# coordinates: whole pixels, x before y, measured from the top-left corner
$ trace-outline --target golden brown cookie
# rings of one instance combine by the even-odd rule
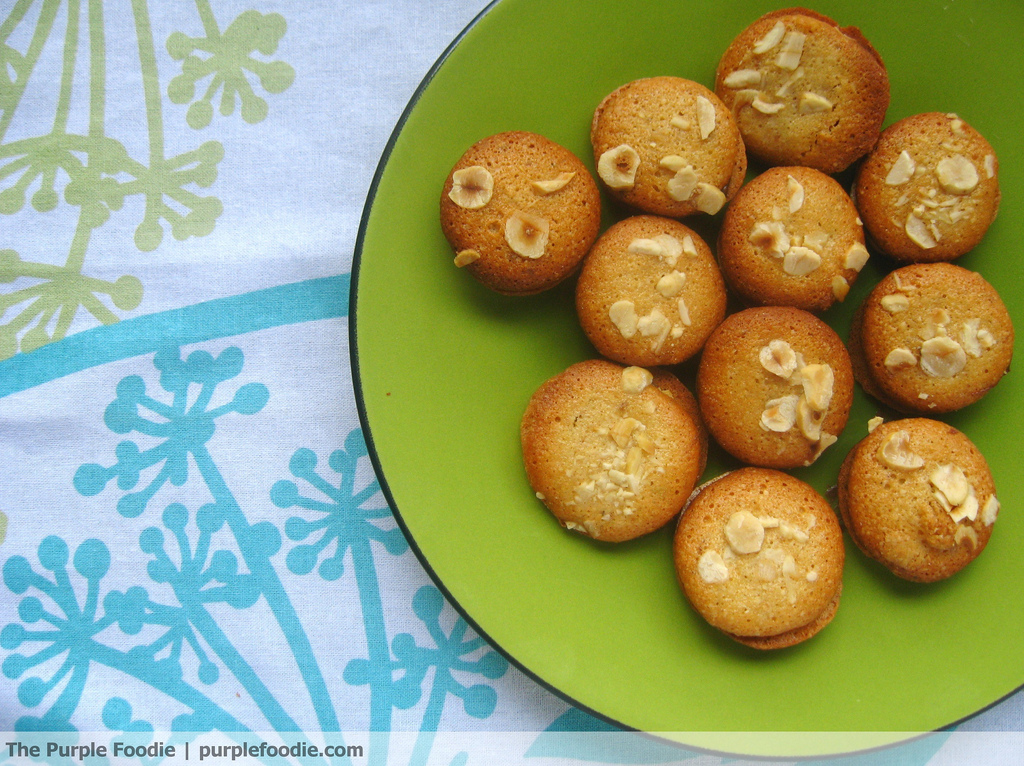
[[[679,519],[674,538],[674,562],[679,582],[691,606],[711,625],[744,644],[760,649],[784,648],[808,639],[830,622],[838,609],[845,555],[842,534],[837,518],[825,499],[805,482],[777,470],[749,467],[733,471],[703,486],[694,496]]]
[[[530,399],[521,423],[521,441],[527,478],[533,490],[562,526],[601,541],[618,542],[636,538],[664,526],[678,513],[699,479],[706,453],[706,440],[700,423],[676,387],[683,385],[662,370],[655,374],[640,367],[624,367],[606,360],[594,359],[577,363],[542,384]]]
[[[750,155],[769,165],[806,165],[830,174],[844,170],[873,147],[878,138],[889,103],[889,80],[881,57],[856,27],[841,27],[830,18],[799,7],[767,13],[741,32],[725,50],[716,71],[715,90],[734,115]]]
[[[582,328],[600,354],[620,363],[647,366],[676,364],[692,357],[701,349],[709,335],[725,316],[727,297],[725,285],[710,248],[697,233],[675,220],[656,216],[634,216],[614,224],[600,236],[585,260],[576,285],[576,309]]]
[[[582,162],[572,152],[542,136],[520,130],[493,135],[473,144],[458,161],[446,178],[440,202],[441,229],[455,252],[455,265],[463,268],[483,284],[500,293],[514,295],[532,294],[551,288],[573,273],[598,235],[601,215],[600,196],[597,185]]]
[[[1009,367],[1013,351],[1014,331],[1010,315],[996,290],[981,275],[950,263],[925,263],[907,265],[888,274],[868,295],[854,320],[850,356],[859,356],[863,363],[857,365],[858,380],[867,391],[895,409],[909,413],[942,413],[956,410],[978,401],[1003,378]]]
[[[952,261],[975,247],[982,239],[996,216],[1000,199],[997,159],[993,148],[981,134],[956,115],[935,112],[905,117],[884,130],[878,143],[859,168],[854,187],[854,197],[871,240],[881,250],[902,263]]]
[[[973,561],[988,544],[999,509],[993,479],[985,458],[965,434],[947,424],[927,418],[912,418],[881,423],[849,452],[840,471],[838,487],[839,508],[850,537],[867,556],[878,561],[900,578],[920,582],[931,582],[950,577]]]
[[[696,391],[701,411],[711,436],[730,454],[748,464],[783,469],[812,464],[828,446],[834,443],[846,424],[853,396],[853,379],[849,355],[843,342],[830,327],[811,313],[791,307],[755,307],[728,316],[707,341],[699,364]]]
[[[718,242],[718,256],[723,275],[730,287],[750,305],[777,305],[792,306],[814,312],[822,311],[843,300],[868,258],[862,226],[853,202],[836,179],[812,168],[793,166],[771,168],[747,183],[726,209]]]
[[[746,155],[742,139],[730,112],[713,92],[699,83],[678,77],[660,76],[636,80],[623,85],[604,98],[595,111],[591,127],[591,139],[598,175],[608,192],[626,204],[645,212],[672,217],[717,213],[742,185],[746,171]]]

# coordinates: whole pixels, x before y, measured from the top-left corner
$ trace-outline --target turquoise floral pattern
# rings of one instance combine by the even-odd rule
[[[498,694],[486,681],[503,677],[509,665],[457,617],[448,629],[441,625],[448,607],[439,591],[428,585],[418,590],[409,606],[435,645],[421,646],[409,633],[388,636],[376,567],[376,556],[408,554],[408,544],[380,496],[376,481],[356,488],[357,463],[368,454],[359,430],[350,432],[344,446],[329,454],[325,476],[312,449],[296,449],[288,465],[292,478],[278,480],[269,491],[273,506],[303,511],[283,520],[284,535],[276,522],[250,520],[209,449],[221,418],[257,416],[270,400],[271,391],[261,382],[234,383],[244,372],[244,354],[232,346],[215,355],[200,349],[183,356],[178,348],[159,349],[151,358],[160,388],[153,391],[142,374],[122,377],[102,418],[111,433],[127,437],[113,446],[113,462],[82,464],[74,475],[74,487],[84,496],[96,497],[114,487],[119,495],[111,510],[126,520],[152,513],[159,490],[198,482],[209,496],[194,512],[181,502],[167,503],[159,513],[159,523],[145,528],[137,540],[146,578],[126,588],[104,590],[101,583],[111,568],[110,550],[100,539],[86,539],[71,556],[66,540],[52,534],[38,546],[38,566],[22,556],[12,556],[3,567],[4,585],[20,599],[18,618],[0,631],[0,646],[10,652],[2,666],[5,677],[17,683],[20,704],[43,712],[18,718],[18,730],[74,731],[73,716],[88,688],[90,668],[98,664],[128,675],[179,703],[182,711],[166,722],[133,722],[130,703],[119,696],[106,701],[102,720],[113,730],[151,731],[155,724],[172,731],[251,731],[260,724],[238,720],[203,690],[228,681],[245,689],[265,720],[278,732],[295,732],[307,725],[255,670],[249,645],[239,645],[221,623],[227,607],[236,622],[265,603],[292,655],[322,732],[339,732],[338,713],[327,687],[338,684],[370,687],[369,731],[389,732],[394,710],[406,710],[428,697],[419,730],[424,734],[410,762],[424,764],[446,703],[454,697],[470,717],[486,718],[494,711]],[[351,571],[362,607],[368,656],[350,658],[337,678],[328,676],[314,655],[308,633],[279,575],[282,564],[295,575],[312,575],[345,588],[344,573]],[[64,659],[60,668],[47,679],[31,671],[56,656]],[[384,763],[387,748],[378,741],[373,761]],[[68,560],[86,587],[75,587]],[[140,639],[128,649],[120,648],[126,636]],[[281,558],[286,539],[297,543]],[[113,642],[109,628],[122,634]]]

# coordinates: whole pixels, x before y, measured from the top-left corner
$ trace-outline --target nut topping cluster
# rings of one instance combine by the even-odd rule
[[[771,516],[758,516],[745,509],[732,513],[723,528],[725,544],[721,551],[711,548],[704,551],[697,561],[698,573],[702,580],[709,584],[722,583],[730,577],[730,567],[741,557],[750,557],[755,559],[754,571],[758,580],[765,583],[776,581],[781,575],[790,603],[795,603],[798,598],[792,584],[801,577],[809,583],[817,580],[817,572],[812,568],[801,573],[795,558],[786,545],[806,543],[815,524],[815,518],[809,514],[805,530]],[[777,538],[774,545],[767,545],[771,534]]]
[[[801,354],[797,352],[784,340],[774,339],[760,350],[759,361],[764,369],[800,389],[800,393],[794,393],[768,401],[760,418],[760,426],[767,431],[785,433],[796,427],[810,442],[818,444],[816,453],[810,462],[815,461],[826,448],[837,441],[837,436],[823,431],[822,425],[832,399],[834,383],[834,372],[828,364],[807,364]]]

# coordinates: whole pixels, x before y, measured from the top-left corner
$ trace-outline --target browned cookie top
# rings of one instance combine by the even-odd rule
[[[746,155],[742,139],[730,112],[713,92],[699,83],[679,77],[659,76],[627,82],[607,96],[596,108],[591,127],[591,139],[598,175],[610,194],[641,211],[671,217],[717,213],[739,188],[745,179]]]
[[[760,648],[778,648],[810,637],[833,617],[838,601],[845,556],[842,535],[837,518],[825,499],[807,484],[781,471],[750,467],[731,472],[704,486],[687,506],[679,521],[674,540],[674,558],[678,579],[691,605],[711,624],[737,639]]]
[[[734,114],[749,152],[768,165],[806,165],[830,174],[842,171],[869,151],[877,141],[889,103],[889,79],[882,59],[857,28],[842,27],[827,17],[805,9],[795,8],[767,13],[741,32],[725,50],[716,72],[715,91]]]
[[[899,577],[914,581],[929,582],[947,578],[975,559],[988,544],[999,509],[994,483],[986,460],[966,435],[946,423],[926,418],[912,418],[881,423],[850,452],[843,464],[838,485],[840,510],[851,538],[866,555],[881,562]]]
[[[440,202],[440,220],[443,233],[456,254],[454,262],[490,288],[503,294],[526,295],[549,289],[573,273],[599,233],[601,211],[598,186],[581,161],[567,149],[536,133],[513,131],[486,137],[469,148],[456,164],[445,180]]]
[[[981,275],[950,263],[924,263],[907,265],[888,274],[865,299],[859,318],[859,342],[864,364],[863,374],[870,376],[869,393],[876,388],[883,400],[902,411],[926,413],[955,411],[980,399],[1003,378],[1009,367],[1015,334],[1009,314],[997,291]]]
[[[526,474],[538,497],[563,526],[598,540],[614,542],[632,539],[664,526],[679,512],[696,483],[703,468],[706,444],[700,423],[675,387],[681,382],[666,383],[661,371],[657,379],[651,371],[637,367],[624,367],[605,360],[595,359],[577,363],[542,384],[531,398],[521,422],[521,438]]]
[[[697,395],[709,432],[726,451],[748,464],[777,468],[790,468],[811,464],[828,447],[834,443],[846,424],[853,396],[853,379],[849,355],[841,339],[827,324],[808,312],[790,307],[755,307],[730,315],[714,332],[705,345],[698,370]]]
[[[906,117],[885,129],[877,145],[859,168],[854,189],[854,195],[870,237],[880,249],[901,262],[951,261],[974,248],[982,239],[996,216],[1000,200],[997,159],[993,148],[981,134],[957,115],[933,112]]]

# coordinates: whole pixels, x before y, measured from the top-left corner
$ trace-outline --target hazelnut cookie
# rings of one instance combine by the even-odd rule
[[[783,469],[809,465],[837,440],[847,422],[853,396],[853,377],[849,355],[841,339],[827,324],[809,312],[790,307],[753,307],[731,315],[713,332],[704,347],[697,374],[696,393],[707,428],[719,445],[737,459],[752,465]]]
[[[699,479],[706,457],[706,434],[692,407],[678,391],[682,383],[668,372],[621,366],[607,360],[593,359],[576,363],[542,384],[531,397],[521,422],[521,441],[527,479],[540,500],[563,527],[600,541],[617,542],[633,539],[663,527],[679,512]]]
[[[857,28],[841,26],[830,18],[800,7],[767,13],[742,31],[728,46],[716,68],[715,91],[733,113],[750,155],[769,165],[805,165],[832,175],[845,169],[870,150],[878,139],[890,100],[888,73],[880,56]]]
[[[952,261],[975,247],[983,238],[996,216],[1000,200],[997,159],[993,148],[980,133],[955,114],[925,113],[907,117],[887,127],[875,147],[859,168],[854,187],[854,196],[871,241],[882,251],[901,263]]]
[[[648,213],[676,218],[703,213],[715,215],[733,197],[745,180],[747,161],[743,141],[732,115],[715,93],[699,83],[679,77],[659,76],[637,80],[624,84],[605,97],[595,110],[590,135],[598,176],[610,194],[628,205]]]
[[[985,458],[965,434],[945,423],[926,418],[912,418],[881,423],[849,452],[841,467],[837,489],[840,512],[849,535],[862,552],[905,580],[931,582],[948,578],[971,563],[988,544],[999,509],[993,479]]]
[[[456,254],[454,262],[486,286],[502,294],[523,295],[537,293],[553,287],[574,272],[598,235],[601,217],[600,194],[595,181],[581,161],[573,153],[553,141],[534,133],[514,131],[492,135],[477,142],[461,156],[446,179],[440,201],[440,220],[443,233]]]
[[[910,413],[946,413],[979,401],[1008,371],[1013,353],[1014,331],[1010,314],[995,288],[977,273],[947,262],[913,264],[894,270],[880,281],[866,298],[852,321],[850,341],[851,356],[859,359],[853,368],[864,390],[898,411]]]
[[[835,179],[813,168],[791,166],[770,168],[747,183],[726,209],[718,241],[718,256],[723,275],[731,288],[750,305],[785,305],[816,312],[825,310],[845,298],[869,256],[857,210],[847,193]]]
[[[845,553],[841,528],[828,502],[807,483],[778,470],[748,467],[725,474],[698,489],[680,517],[672,545],[677,578],[690,604],[708,623],[735,640],[757,649],[776,649],[795,645],[818,633],[836,614],[841,593]]]
[[[582,328],[599,353],[617,362],[644,366],[667,365],[683,362],[698,353],[713,330],[725,318],[727,299],[725,283],[710,248],[698,234],[678,221],[663,217],[642,215],[628,218],[613,225],[600,236],[584,261],[576,287],[576,309]]]

